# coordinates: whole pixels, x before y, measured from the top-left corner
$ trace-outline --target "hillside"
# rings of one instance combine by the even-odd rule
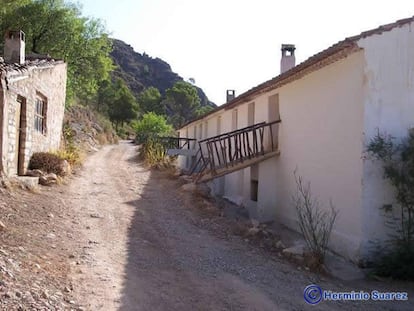
[[[152,86],[158,88],[162,95],[164,95],[166,90],[174,85],[175,82],[184,80],[178,74],[173,72],[169,64],[159,58],[153,58],[146,54],[142,54],[135,52],[131,46],[122,41],[117,39],[113,39],[113,51],[110,53],[112,58],[117,67],[113,73],[115,77],[122,78],[127,84],[136,97],[143,89]],[[209,101],[203,90],[197,86],[198,94],[201,100],[201,106],[206,106],[217,107],[213,102]]]

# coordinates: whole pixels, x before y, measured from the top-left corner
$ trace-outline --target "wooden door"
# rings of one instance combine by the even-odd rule
[[[275,94],[275,95],[270,96],[268,100],[268,114],[269,122],[280,120],[279,101],[279,94]],[[279,124],[273,124],[272,127],[273,145],[275,149],[278,149],[279,145],[278,137],[279,135]],[[271,145],[270,136],[269,138],[269,145]]]
[[[17,105],[15,119],[16,123],[16,139],[15,162],[17,167],[16,172],[17,175],[25,175],[25,166],[24,168],[25,160],[25,153],[26,131],[27,122],[26,119],[26,100],[23,96],[18,96],[17,101]]]

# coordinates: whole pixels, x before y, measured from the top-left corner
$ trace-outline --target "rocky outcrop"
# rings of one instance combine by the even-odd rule
[[[174,85],[177,81],[183,81],[183,78],[174,72],[172,70],[169,64],[159,58],[153,58],[145,53],[141,54],[135,51],[131,46],[120,40],[113,39],[113,50],[111,53],[112,58],[117,67],[114,71],[113,75],[124,80],[136,97],[144,89],[152,86],[158,89],[163,96],[166,90]],[[201,101],[200,103],[202,107],[206,106],[217,107],[214,103],[209,100],[202,89],[196,86]]]

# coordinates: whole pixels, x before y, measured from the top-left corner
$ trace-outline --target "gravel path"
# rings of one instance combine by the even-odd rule
[[[198,213],[185,197],[179,190],[180,185],[176,180],[166,178],[165,174],[147,170],[136,162],[136,147],[123,141],[118,146],[108,146],[88,158],[81,175],[72,181],[66,196],[66,204],[72,207],[80,231],[78,246],[81,260],[72,266],[71,276],[74,286],[73,294],[84,310],[307,310],[311,308],[315,310],[414,310],[413,302],[324,302],[312,307],[306,304],[303,298],[303,290],[308,284],[317,283],[324,289],[335,290],[371,290],[377,287],[387,288],[387,284],[361,282],[344,284],[329,278],[322,278],[307,271],[299,271],[296,267],[234,235],[225,235],[219,224]]]

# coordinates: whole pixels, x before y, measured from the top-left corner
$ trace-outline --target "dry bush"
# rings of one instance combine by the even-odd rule
[[[66,172],[65,171],[65,166],[64,159],[55,154],[47,152],[38,152],[33,154],[30,160],[29,165],[29,169],[33,170],[38,169],[44,172],[49,173],[54,173],[59,176],[64,176]]]
[[[294,175],[297,188],[296,192],[293,197],[293,201],[297,214],[299,227],[308,247],[310,249],[315,262],[319,265],[323,265],[331,233],[338,214],[338,212],[331,201],[330,203],[329,210],[324,208],[317,198],[314,197],[311,191],[310,182],[305,183],[300,175],[297,175],[297,171],[295,170]]]
[[[96,139],[100,145],[105,145],[109,143],[108,138],[106,133],[98,133],[96,137]]]

